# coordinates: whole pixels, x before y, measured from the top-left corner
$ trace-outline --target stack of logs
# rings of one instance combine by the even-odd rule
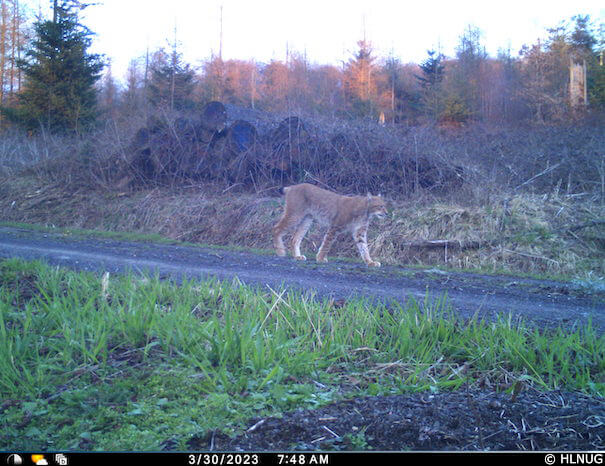
[[[374,177],[385,171],[383,178],[393,178],[389,183],[395,187],[404,179],[408,180],[405,187],[418,186],[429,188],[445,183],[460,184],[462,179],[462,168],[437,165],[426,158],[411,158],[402,165],[400,156],[395,158],[390,149],[359,148],[364,136],[353,133],[341,132],[325,137],[312,137],[299,117],[291,116],[283,120],[273,129],[261,136],[253,124],[243,119],[238,119],[229,124],[227,110],[221,102],[213,101],[206,104],[199,119],[176,118],[171,120],[152,118],[145,127],[138,130],[118,167],[118,177],[121,187],[154,182],[178,181],[187,179],[225,181],[230,183],[255,184],[265,181],[284,183],[298,182],[311,174],[320,174],[328,183],[365,189],[361,184],[348,183],[348,179],[360,181],[368,173],[357,174],[360,168],[357,164],[363,156],[374,165]]]
[[[260,160],[267,170],[289,171],[292,161],[297,159],[301,148],[310,137],[301,120],[295,116],[284,119],[276,129],[264,137],[260,137],[254,125],[244,120],[236,120],[227,126],[227,110],[221,102],[211,101],[204,108],[199,121],[179,117],[171,121],[151,118],[147,125],[137,131],[126,153],[126,160],[122,167],[122,177],[126,174],[129,183],[140,181],[180,177],[209,178],[224,176],[233,179],[239,179],[246,176],[251,161],[258,162],[259,148],[265,154]]]

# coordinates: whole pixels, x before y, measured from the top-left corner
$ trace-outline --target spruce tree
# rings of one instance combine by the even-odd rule
[[[432,88],[440,83],[444,77],[444,72],[443,55],[439,53],[438,55],[434,50],[429,50],[427,59],[419,65],[423,75],[417,75],[416,77],[423,88]]]
[[[86,6],[72,0],[54,0],[53,20],[40,20],[34,24],[34,38],[25,56],[19,63],[25,78],[24,90],[19,94],[18,106],[10,116],[27,129],[34,130],[41,127],[53,132],[78,132],[90,128],[97,116],[95,84],[100,77],[104,64],[101,56],[87,51],[92,42],[92,32],[79,22],[78,11]]]
[[[443,111],[445,104],[445,99],[442,87],[442,82],[445,75],[445,66],[443,62],[444,58],[442,54],[437,53],[433,50],[429,50],[427,59],[419,65],[423,75],[415,75],[422,88],[420,101],[426,115],[434,119],[438,119]]]
[[[347,65],[345,72],[344,81],[345,93],[349,102],[349,107],[354,115],[363,117],[370,116],[376,116],[378,113],[378,92],[376,79],[378,72],[371,44],[364,39],[357,42],[359,48]]]
[[[183,63],[181,55],[175,48],[169,56],[163,49],[159,49],[154,55],[151,66],[151,73],[149,85],[149,100],[152,106],[158,109],[173,111],[184,111],[194,109],[195,103],[192,98],[195,85],[195,74],[188,64]]]

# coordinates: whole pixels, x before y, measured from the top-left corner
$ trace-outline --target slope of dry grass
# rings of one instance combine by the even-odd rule
[[[420,198],[413,200],[391,200],[391,217],[370,227],[369,240],[374,254],[385,264],[411,264],[572,277],[594,280],[602,279],[605,272],[605,207],[576,196],[518,194],[511,196],[492,196],[490,201],[482,204]],[[4,181],[0,188],[0,209],[2,221],[31,223],[61,227],[154,234],[181,241],[271,250],[271,228],[281,215],[282,199],[265,195],[225,192],[202,186],[179,189],[151,189],[128,193],[114,193],[81,190],[73,192],[59,185],[46,185],[33,178],[21,178]],[[357,253],[349,238],[343,235],[331,254],[335,256],[357,257]],[[303,250],[315,251],[321,241],[321,230],[314,227],[303,244]],[[434,240],[446,241],[438,244]]]

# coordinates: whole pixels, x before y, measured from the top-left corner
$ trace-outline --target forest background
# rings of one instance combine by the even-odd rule
[[[166,47],[148,51],[144,57],[133,57],[123,83],[114,77],[110,64],[102,56],[88,53],[95,34],[80,22],[81,11],[89,5],[73,1],[53,1],[53,19],[27,17],[18,0],[1,0],[0,8],[0,104],[12,121],[32,129],[73,130],[91,129],[90,123],[143,121],[152,113],[160,111],[198,111],[211,100],[269,112],[348,119],[367,118],[393,125],[415,125],[438,122],[460,125],[471,122],[523,124],[557,124],[571,121],[590,112],[602,112],[605,106],[604,26],[583,15],[565,19],[545,32],[544,37],[518,51],[500,50],[497,56],[489,56],[482,44],[482,32],[478,27],[469,25],[460,34],[455,56],[446,57],[437,50],[428,50],[426,58],[422,63],[402,63],[397,56],[377,57],[370,40],[361,37],[352,56],[338,65],[314,65],[306,55],[296,51],[287,52],[285,59],[261,63],[251,60],[223,60],[220,50],[196,67],[183,61],[176,30]],[[575,64],[585,67],[585,83],[580,83],[579,99],[570,83],[570,70]],[[42,88],[45,102],[28,100],[36,86]],[[48,44],[63,53],[52,56]],[[77,62],[85,65],[79,73],[74,72]],[[95,94],[82,97],[92,85]],[[45,66],[54,61],[57,67]],[[76,53],[67,59],[70,50]]]

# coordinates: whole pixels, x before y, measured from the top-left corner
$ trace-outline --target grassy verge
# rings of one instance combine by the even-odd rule
[[[496,323],[463,322],[449,313],[445,299],[423,313],[421,303],[410,302],[406,308],[377,306],[358,300],[340,305],[278,290],[257,290],[237,283],[189,281],[178,285],[153,277],[113,276],[71,272],[37,263],[8,260],[0,264],[0,449],[46,450],[50,449],[127,450],[187,449],[186,441],[194,435],[217,429],[230,433],[242,428],[246,420],[255,416],[275,415],[293,408],[317,406],[343,397],[429,390],[450,390],[469,384],[495,390],[511,390],[521,382],[546,390],[560,388],[605,395],[605,339],[588,327],[573,332],[532,330],[503,318]]]

